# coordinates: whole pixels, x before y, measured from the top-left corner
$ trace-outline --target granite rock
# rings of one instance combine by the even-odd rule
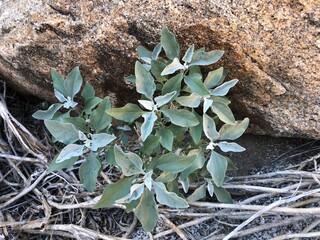
[[[93,84],[100,96],[109,95],[115,104],[135,101],[136,96],[130,84],[123,77],[132,74],[138,45],[144,45],[151,49],[158,42],[161,29],[166,26],[177,35],[183,49],[194,42],[197,47],[205,46],[207,50],[221,49],[225,51],[224,58],[210,69],[224,66],[231,70],[229,78],[239,78],[239,83],[230,93],[233,108],[239,118],[246,116],[251,118],[250,132],[280,136],[311,138],[320,138],[320,77],[319,73],[320,59],[320,2],[308,0],[255,0],[212,0],[208,1],[192,0],[168,0],[164,1],[148,0],[108,1],[98,0],[94,1],[80,0],[76,2],[69,0],[1,0],[0,5],[0,76],[19,91],[37,96],[47,100],[53,100],[52,85],[50,78],[50,68],[54,68],[63,75],[67,74],[74,66],[79,65],[85,79]]]

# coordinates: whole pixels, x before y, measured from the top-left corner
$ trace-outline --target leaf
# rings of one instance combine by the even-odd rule
[[[192,92],[197,94],[201,96],[209,97],[210,96],[210,92],[208,91],[206,87],[202,81],[202,77],[200,74],[194,73],[196,74],[190,74],[192,75],[185,76],[184,80],[185,82],[191,90]]]
[[[128,177],[130,178],[125,178],[116,182],[117,183],[108,184],[104,189],[102,196],[98,202],[93,206],[94,209],[101,208],[108,208],[112,206],[115,202],[115,201],[124,197],[129,193],[134,177]]]
[[[204,153],[202,149],[193,149],[195,150],[191,150],[188,155],[194,155],[196,156],[191,165],[184,170],[180,173],[180,179],[182,180],[186,179],[189,175],[190,174],[195,171],[195,170],[200,169],[204,166],[205,161],[206,161]]]
[[[179,126],[186,127],[195,126],[199,124],[199,122],[197,118],[196,118],[194,114],[186,110],[178,110],[164,109],[160,111],[165,115],[165,116],[169,118],[172,123]]]
[[[92,85],[88,82],[87,81],[82,91],[81,95],[85,100],[95,96],[95,91]]]
[[[101,164],[100,162],[91,151],[86,158],[86,161],[81,164],[79,171],[80,181],[84,186],[87,191],[92,192],[94,191],[96,184],[97,178],[99,174],[101,168]]]
[[[190,179],[186,178],[183,180],[179,179],[180,182],[182,186],[184,192],[187,193],[189,190],[190,185],[189,180]]]
[[[156,99],[154,99],[158,108],[159,108],[164,105],[168,103],[173,99],[177,92],[176,91],[172,91],[174,92],[168,93],[167,94],[160,96],[154,98]]]
[[[86,99],[84,103],[84,110],[85,114],[91,114],[93,109],[103,100],[99,97],[89,97],[91,98]]]
[[[195,115],[199,122],[199,124],[195,126],[189,128],[189,132],[195,144],[198,145],[200,142],[202,135],[203,128],[202,119],[200,115],[199,114],[198,115],[196,111],[192,110],[193,114]]]
[[[228,163],[226,158],[223,156],[213,151],[211,151],[211,155],[209,160],[207,164],[207,169],[211,175],[214,182],[218,187],[222,186],[223,182],[224,181]]]
[[[149,112],[142,115],[142,116],[144,119],[144,121],[141,127],[141,138],[143,142],[144,142],[151,133],[153,129],[154,123],[157,119],[158,118],[156,114],[153,112]]]
[[[112,108],[107,110],[106,112],[111,116],[119,120],[120,120],[131,123],[132,122],[136,119],[143,115],[145,112],[138,106],[135,104],[129,103],[124,106],[125,107],[117,108]]]
[[[195,202],[205,197],[206,195],[206,184],[203,184],[195,190],[187,199],[188,202],[190,203]]]
[[[39,110],[32,115],[33,118],[41,120],[50,119],[52,119],[54,115],[62,106],[62,104],[58,103],[54,103],[56,104],[52,104],[47,110]]]
[[[140,201],[140,199],[136,199],[138,200],[134,200],[129,203],[125,203],[124,206],[125,204],[125,209],[126,213],[130,213],[131,212],[136,208]]]
[[[67,91],[69,96],[70,96],[72,100],[74,96],[79,92],[83,81],[82,77],[80,73],[79,67],[77,65],[68,75],[64,83],[65,88]]]
[[[213,179],[206,179],[207,181],[207,186],[208,192],[211,197],[213,197],[214,191],[214,186],[212,180]]]
[[[217,132],[215,123],[213,119],[206,114],[203,114],[203,128],[204,132],[207,137],[207,138],[211,140],[211,142],[215,141],[219,136],[219,133]]]
[[[68,101],[68,99],[59,91],[55,89],[54,88],[54,93],[55,97],[59,100],[59,102],[63,103]]]
[[[161,72],[165,69],[166,65],[166,64],[160,61],[154,60],[152,60],[151,63],[151,72],[155,77],[158,81],[163,81],[167,80],[167,77],[161,75]]]
[[[142,184],[135,184],[131,186],[130,191],[126,196],[122,198],[117,200],[116,203],[128,203],[132,201],[136,200],[140,198],[144,191],[144,183],[140,183]]]
[[[219,202],[226,203],[233,203],[230,193],[225,189],[221,187],[218,187],[214,185],[213,184],[214,188],[214,192]]]
[[[149,190],[151,191],[152,189],[152,178],[153,172],[152,170],[148,172],[147,172],[144,177],[143,180],[144,178],[144,184],[148,189]]]
[[[183,78],[183,74],[181,73],[177,75],[176,75],[168,80],[163,86],[162,91],[161,89],[161,94],[164,95],[168,93],[176,91],[176,93],[174,97],[175,98],[179,95],[181,88],[181,83]]]
[[[162,146],[167,149],[167,150],[172,151],[172,149],[174,137],[173,133],[169,129],[161,128],[157,133],[160,139],[159,139]]]
[[[234,140],[238,138],[244,133],[247,128],[249,124],[249,120],[250,119],[246,118],[242,121],[236,121],[235,125],[225,124],[220,128],[219,132],[219,136],[220,135],[218,139],[221,140]]]
[[[126,76],[125,79],[126,80],[131,83],[135,84],[136,80],[136,79],[135,75],[129,75],[131,76]]]
[[[98,132],[99,132],[107,127],[111,124],[112,119],[108,114],[107,116],[106,110],[110,109],[111,107],[111,105],[109,97],[105,97],[99,105],[96,110],[93,111],[90,117],[90,120],[91,124],[97,133]]]
[[[165,183],[173,181],[175,178],[176,180],[177,174],[177,173],[162,172],[155,180],[157,182],[161,182]]]
[[[72,144],[68,144],[63,148],[59,154],[56,159],[56,163],[60,163],[73,157],[77,157],[82,155],[84,150],[84,145]]]
[[[180,62],[178,58],[174,58],[172,62],[173,63],[171,63],[165,67],[163,71],[161,73],[162,77],[163,76],[175,73],[178,70],[183,70],[184,68],[184,67]]]
[[[218,145],[220,149],[224,152],[242,152],[246,150],[246,149],[236,143],[230,143],[223,141],[224,142],[219,142]]]
[[[60,142],[67,144],[73,143],[78,140],[78,131],[75,127],[75,126],[70,123],[58,122],[60,121],[52,120],[44,120],[44,123],[46,127],[55,139],[56,139]]]
[[[153,77],[152,76],[145,68],[140,62],[136,61],[135,68],[136,84],[136,88],[137,92],[142,94],[148,98],[148,99],[152,100],[154,92],[156,88]]]
[[[138,54],[139,57],[144,61],[150,64],[151,62],[151,54],[146,48],[142,46],[138,46],[137,50]]]
[[[176,42],[176,37],[169,31],[167,27],[164,27],[161,34],[161,44],[165,52],[167,57],[170,59],[179,58],[180,51],[180,47],[177,41]]]
[[[149,232],[152,231],[156,224],[158,219],[158,211],[156,203],[153,194],[146,187],[140,199],[140,202],[134,210],[135,215],[139,220],[144,230]]]
[[[203,113],[206,113],[207,111],[211,106],[213,102],[214,101],[208,98],[204,98],[203,109]]]
[[[213,71],[210,71],[207,76],[204,82],[205,86],[209,89],[214,87],[220,85],[223,81],[228,72],[227,70],[222,67],[219,68]]]
[[[53,83],[54,90],[58,91],[59,92],[65,97],[69,96],[68,95],[68,93],[66,89],[65,88],[64,83],[65,81],[63,77],[53,69],[51,69],[51,76]]]
[[[91,150],[93,151],[97,151],[98,149],[99,148],[107,146],[110,143],[117,138],[112,134],[102,133],[98,133],[100,134],[93,134],[91,135],[92,143]]]
[[[60,120],[66,123],[70,123],[75,126],[76,129],[84,133],[89,133],[89,130],[86,123],[85,119],[81,117],[65,117]]]
[[[68,159],[67,159],[62,162],[57,163],[56,161],[58,154],[57,154],[50,164],[47,170],[48,173],[50,173],[54,171],[59,170],[66,168],[71,168],[73,165],[78,159],[78,157],[72,157]]]
[[[224,52],[224,51],[215,50],[213,51],[208,52],[202,51],[198,51],[194,53],[191,63],[190,62],[189,66],[198,65],[208,65],[212,64],[216,62],[223,56]]]
[[[117,164],[119,165],[122,171],[125,176],[129,176],[137,174],[143,173],[142,166],[143,164],[141,158],[136,154],[131,152],[125,153],[122,150],[119,146],[115,145],[114,148],[115,159]]]
[[[142,151],[145,155],[150,155],[157,146],[158,146],[160,137],[159,136],[149,135],[147,139],[144,141]]]
[[[235,119],[232,112],[228,106],[222,103],[217,102],[213,102],[211,106],[211,110],[218,116],[220,120],[228,124],[235,124]]]
[[[224,96],[229,92],[230,88],[236,85],[238,81],[239,80],[235,79],[224,83],[221,85],[210,91],[211,95],[216,96]]]
[[[176,100],[179,104],[183,106],[192,108],[196,108],[200,105],[202,97],[194,93],[190,94],[192,95],[186,96],[182,96],[177,98]]]
[[[167,191],[166,187],[165,186],[162,182],[153,182],[154,189],[156,194],[156,198],[159,203],[170,207],[173,208],[185,208],[189,207],[189,204],[187,202],[187,201],[180,197],[175,193]]]
[[[189,63],[191,62],[194,51],[194,44],[192,44],[188,49],[185,54],[183,58],[182,59],[184,62]]]
[[[168,153],[163,155],[157,160],[156,167],[159,169],[166,172],[173,173],[178,173],[184,170],[191,165],[194,160],[195,160],[196,156],[194,153],[194,155],[184,156],[180,156],[173,153]]]
[[[146,109],[152,111],[154,109],[155,105],[153,102],[154,101],[144,100],[138,100],[138,101],[140,104],[141,105]]]
[[[161,43],[158,43],[155,47],[152,53],[152,57],[155,61],[157,59],[162,49],[162,47]]]

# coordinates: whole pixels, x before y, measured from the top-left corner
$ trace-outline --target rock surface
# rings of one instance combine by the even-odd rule
[[[50,77],[50,67],[64,75],[75,66],[79,65],[85,79],[92,83],[100,95],[108,94],[118,102],[134,101],[135,96],[129,84],[124,81],[124,76],[132,74],[138,45],[144,45],[151,48],[157,43],[162,26],[167,26],[176,34],[184,49],[193,42],[198,47],[205,46],[207,50],[221,49],[225,51],[225,57],[210,69],[222,66],[230,68],[229,78],[239,78],[239,83],[229,95],[233,102],[231,107],[238,113],[239,118],[246,116],[251,118],[250,132],[269,135],[314,138],[320,138],[320,77],[319,73],[320,59],[320,2],[308,0],[262,0],[250,1],[215,0],[205,1],[196,0],[146,1],[140,0],[118,1],[94,1],[80,0],[76,2],[69,0],[0,0],[0,77],[4,79],[18,90],[49,100],[53,99]]]

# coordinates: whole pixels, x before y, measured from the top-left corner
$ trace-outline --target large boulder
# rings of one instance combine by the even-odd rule
[[[135,49],[139,44],[152,48],[157,43],[162,27],[166,26],[176,34],[184,49],[190,44],[195,43],[197,47],[205,46],[207,50],[221,49],[225,51],[224,57],[212,69],[223,65],[231,70],[229,77],[241,80],[231,93],[232,107],[240,117],[249,116],[251,120],[250,132],[270,135],[313,138],[320,138],[320,77],[319,73],[320,59],[320,2],[304,0],[258,0],[252,1],[212,0],[208,1],[192,0],[145,1],[139,0],[118,1],[56,0],[0,0],[0,75],[18,90],[49,100],[53,99],[49,68],[53,68],[62,74],[69,72],[74,66],[79,65],[85,79],[93,84],[100,95],[110,95],[116,102],[134,101],[133,87],[124,81],[124,76],[132,74],[136,53]]]

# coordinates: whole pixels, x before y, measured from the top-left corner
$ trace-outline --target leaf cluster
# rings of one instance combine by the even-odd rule
[[[84,102],[83,107],[75,101],[75,96],[80,92],[83,81],[77,66],[64,80],[55,70],[51,72],[56,97],[59,101],[44,111],[37,111],[33,116],[38,119],[42,119],[54,140],[66,145],[58,154],[49,167],[49,171],[72,167],[75,162],[80,160],[79,178],[88,191],[94,191],[97,177],[101,170],[101,155],[105,155],[107,163],[117,168],[123,175],[122,179],[105,187],[102,197],[94,207],[99,208],[106,208],[116,203],[125,204],[127,212],[133,211],[146,231],[152,231],[158,219],[157,203],[173,208],[187,208],[189,203],[205,198],[207,193],[222,202],[232,202],[231,196],[223,187],[227,170],[234,170],[235,166],[229,158],[223,155],[224,152],[241,152],[246,149],[232,141],[243,135],[249,123],[248,117],[237,122],[229,106],[230,102],[225,95],[239,80],[224,81],[228,71],[221,67],[203,76],[200,67],[215,63],[222,57],[224,52],[216,50],[207,52],[204,48],[196,49],[194,45],[190,46],[183,56],[175,36],[165,27],[161,34],[161,40],[152,51],[140,46],[138,48],[139,61],[135,63],[135,74],[127,78],[135,87],[136,91],[141,94],[141,99],[136,103],[129,103],[119,108],[112,108],[108,97],[102,99],[96,96],[92,86],[87,82],[81,92]],[[201,186],[194,190],[189,187],[193,182]],[[134,137],[128,136],[134,129],[137,133]]]

